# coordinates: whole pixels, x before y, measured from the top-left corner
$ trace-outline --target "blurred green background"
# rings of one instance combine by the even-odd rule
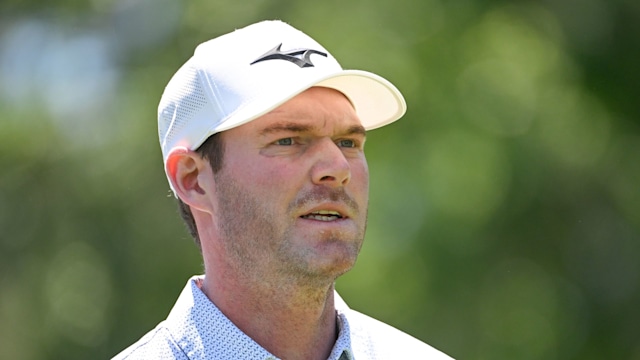
[[[261,0],[245,1],[116,0],[68,1],[3,0],[0,4],[0,359],[108,359],[164,319],[188,277],[202,272],[201,257],[180,220],[164,176],[157,138],[156,108],[165,84],[198,43],[261,19],[281,18],[313,36],[337,57],[344,67],[374,71],[395,83],[406,96],[409,111],[402,121],[370,133],[367,145],[371,176],[371,209],[366,242],[356,268],[338,282],[338,289],[351,306],[400,328],[459,359],[640,359],[640,2],[635,0],[449,1],[438,0],[314,1]]]

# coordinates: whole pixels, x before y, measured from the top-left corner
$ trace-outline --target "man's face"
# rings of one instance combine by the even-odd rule
[[[350,102],[338,91],[314,86],[273,111],[253,121],[222,133],[221,139],[225,145],[223,168],[214,176],[217,208],[218,231],[226,253],[225,260],[239,272],[251,276],[262,275],[267,282],[273,276],[290,278],[305,281],[330,281],[352,268],[364,238],[368,203],[368,168],[364,153],[365,132]]]

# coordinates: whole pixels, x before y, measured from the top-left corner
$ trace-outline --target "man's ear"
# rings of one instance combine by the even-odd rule
[[[182,147],[178,147],[171,150],[167,158],[165,165],[165,170],[176,196],[193,209],[197,209],[206,212],[212,212],[212,205],[210,201],[211,197],[207,192],[214,188],[212,185],[213,179],[212,171],[208,161],[195,152]]]

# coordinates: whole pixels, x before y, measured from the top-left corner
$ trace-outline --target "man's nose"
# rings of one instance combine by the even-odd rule
[[[323,185],[333,187],[338,187],[347,185],[351,178],[351,167],[341,148],[330,139],[321,139],[313,151],[315,162],[311,170],[312,183],[319,185]]]

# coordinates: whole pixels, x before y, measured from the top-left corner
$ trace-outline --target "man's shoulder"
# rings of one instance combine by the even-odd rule
[[[440,360],[452,359],[449,356],[408,334],[392,326],[354,310],[350,309],[345,311],[345,314],[349,323],[352,345],[355,351],[360,350],[360,351],[371,355],[375,358],[394,358],[417,359],[436,359]]]
[[[116,355],[112,360],[126,360],[149,359],[189,359],[183,352],[173,339],[167,328],[161,322],[157,327],[150,331],[136,342]]]

